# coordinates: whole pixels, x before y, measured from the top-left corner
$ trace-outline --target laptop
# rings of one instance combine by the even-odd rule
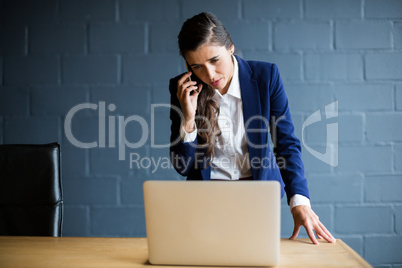
[[[150,263],[160,265],[204,265],[227,266],[273,266],[279,264],[280,250],[280,184],[275,181],[147,181],[143,183],[146,227]]]

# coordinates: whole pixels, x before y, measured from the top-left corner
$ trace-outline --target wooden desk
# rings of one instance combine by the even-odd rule
[[[124,267],[176,267],[174,266],[154,266],[149,264],[147,258],[148,255],[146,238],[82,238],[64,237],[60,238],[44,237],[0,237],[0,267],[4,268],[9,267],[15,268],[24,267],[38,267],[42,268],[51,267]],[[281,239],[281,254],[280,267],[369,267],[371,266],[343,242],[339,240],[334,244],[323,242],[318,245],[314,245],[307,239],[298,239],[294,241],[286,239]],[[185,266],[177,266],[182,268]]]

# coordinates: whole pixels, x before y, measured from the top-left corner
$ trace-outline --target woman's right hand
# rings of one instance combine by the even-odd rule
[[[182,76],[178,81],[177,86],[177,97],[180,103],[183,112],[184,118],[184,128],[187,133],[191,133],[195,128],[195,117],[197,106],[197,102],[198,96],[202,89],[202,84],[197,85],[197,81],[192,81],[189,79],[192,73],[188,72]]]

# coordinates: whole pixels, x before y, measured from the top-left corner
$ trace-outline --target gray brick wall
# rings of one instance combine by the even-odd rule
[[[168,143],[170,125],[167,108],[152,105],[169,102],[168,79],[186,70],[177,50],[176,37],[184,19],[202,11],[212,11],[220,17],[231,34],[239,55],[246,59],[269,61],[278,64],[287,91],[297,136],[304,139],[303,154],[314,209],[335,236],[342,239],[376,267],[401,267],[402,227],[402,87],[402,0],[286,0],[221,0],[215,1],[151,0],[0,0],[0,143],[44,143],[58,141],[62,144],[63,180],[65,203],[64,236],[145,236],[142,184],[145,179],[182,179],[169,165],[167,148],[154,148]],[[325,154],[327,147],[327,123],[338,123],[338,144],[330,144],[329,150],[338,145],[338,165],[333,167],[314,157],[308,148]],[[64,131],[69,111],[82,103],[91,103],[93,108],[78,109],[71,120],[71,133],[78,140],[94,148],[77,148]],[[282,218],[282,237],[289,237],[292,232],[294,222],[283,199]],[[338,100],[338,117],[326,119],[324,111],[326,105]],[[303,129],[305,119],[320,109],[323,120]],[[118,148],[118,136],[124,129],[126,147]]]

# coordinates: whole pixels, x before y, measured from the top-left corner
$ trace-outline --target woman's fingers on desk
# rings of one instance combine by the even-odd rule
[[[298,235],[300,231],[301,226],[304,226],[309,237],[311,241],[315,244],[319,243],[316,237],[316,234],[320,238],[324,239],[331,243],[336,241],[332,235],[327,229],[319,220],[319,218],[310,207],[302,205],[293,208],[292,213],[294,221],[294,228],[293,233],[290,239],[295,239]]]
[[[317,234],[327,241],[331,243],[336,242],[336,240],[323,224],[319,221],[318,220],[319,230],[320,228],[320,233],[317,232],[317,230],[315,230]]]

